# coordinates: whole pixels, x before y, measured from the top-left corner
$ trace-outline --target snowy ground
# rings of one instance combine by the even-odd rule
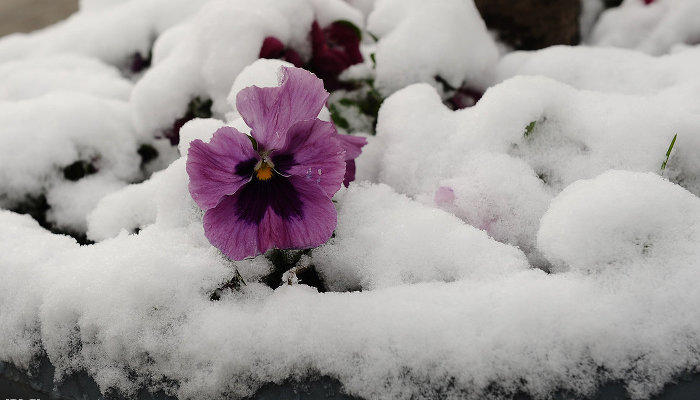
[[[80,0],[81,12],[43,31],[0,39],[0,360],[29,370],[43,354],[56,366],[58,377],[84,370],[105,390],[115,388],[129,396],[144,386],[184,398],[244,397],[266,383],[322,375],[338,379],[349,394],[366,398],[480,398],[524,391],[539,399],[561,389],[585,395],[605,381],[623,381],[631,398],[647,398],[684,372],[697,372],[700,366],[700,80],[700,0],[627,0],[619,7],[606,10],[595,0],[586,1],[582,21],[591,25],[582,45],[514,53],[490,35],[471,1],[368,0]],[[362,29],[364,63],[349,68],[346,77],[374,80],[373,92],[384,98],[375,126],[366,115],[346,114],[346,131],[369,140],[357,162],[357,180],[334,196],[339,221],[332,239],[299,261],[313,264],[325,291],[302,284],[270,288],[265,279],[274,269],[271,255],[236,262],[226,258],[203,236],[202,213],[190,196],[185,165],[190,140],[207,139],[223,124],[245,129],[235,107],[235,94],[246,85],[273,86],[279,61],[257,61],[264,37],[275,36],[307,57],[309,28],[315,19],[322,26],[345,19]],[[488,89],[475,106],[455,111],[444,105],[450,87]],[[179,117],[211,99],[211,117],[191,120],[182,127],[178,147],[165,138]],[[239,289],[213,292],[234,277],[237,269],[247,284]],[[151,56],[150,69],[134,67]],[[340,90],[330,100],[352,95]]]

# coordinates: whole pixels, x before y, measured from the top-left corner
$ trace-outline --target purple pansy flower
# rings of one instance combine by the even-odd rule
[[[299,249],[318,246],[329,239],[336,225],[337,214],[331,199],[339,189],[345,177],[347,148],[354,153],[357,142],[343,138],[331,123],[319,120],[317,116],[328,96],[321,81],[308,71],[296,68],[282,68],[281,84],[277,87],[261,88],[254,86],[243,89],[236,98],[237,109],[251,130],[252,138],[231,127],[224,127],[217,130],[208,144],[196,139],[190,145],[186,167],[190,178],[189,189],[194,200],[205,211],[204,220],[205,234],[211,243],[232,259],[241,259],[260,254],[271,248]]]

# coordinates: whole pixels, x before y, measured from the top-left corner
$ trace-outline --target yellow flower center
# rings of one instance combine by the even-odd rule
[[[273,169],[268,163],[264,162],[262,162],[258,168],[256,170],[256,178],[262,181],[265,181],[271,178],[273,174]]]

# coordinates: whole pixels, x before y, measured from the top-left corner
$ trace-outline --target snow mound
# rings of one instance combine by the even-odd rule
[[[30,216],[17,214],[4,210],[0,210],[0,242],[2,246],[0,257],[3,278],[0,282],[0,302],[2,309],[0,316],[0,323],[3,327],[3,335],[0,335],[0,359],[8,361],[23,368],[28,368],[33,357],[41,351],[43,345],[40,328],[39,309],[43,302],[37,279],[52,271],[44,269],[49,261],[58,254],[76,248],[77,244],[72,238],[60,235],[54,235],[40,227]]]
[[[236,77],[244,67],[257,59],[264,39],[272,35],[293,48],[307,49],[306,39],[314,17],[313,6],[306,0],[269,0],[263,1],[238,0],[234,1],[209,1],[191,20],[164,33],[156,42],[154,48],[154,65],[135,86],[132,97],[134,116],[139,131],[146,135],[158,135],[186,112],[188,101],[197,96],[213,100],[212,111],[222,116],[231,110],[226,98]],[[179,82],[174,87],[171,82]]]
[[[681,47],[685,45],[696,45],[700,40],[700,27],[697,23],[697,17],[700,13],[700,3],[694,0],[675,0],[655,1],[647,5],[643,1],[631,0],[625,0],[620,7],[612,8],[605,11],[591,33],[589,43],[596,46],[609,46],[629,48],[654,55],[666,54],[676,47]]]
[[[159,190],[159,183],[165,172],[161,171],[153,175],[149,180],[137,184],[133,184],[102,197],[86,217],[86,232],[89,239],[95,241],[100,241],[117,236],[123,230],[129,232],[135,232],[155,222],[157,210],[154,200]]]
[[[395,0],[381,0],[376,3],[374,11],[368,17],[368,30],[379,38],[376,48],[376,85],[384,94],[389,94],[412,83],[423,82],[435,83],[435,77],[439,76],[454,87],[459,87],[465,82],[480,86],[486,72],[497,62],[498,50],[475,6],[471,1],[448,0],[434,2]]]
[[[653,95],[678,86],[686,86],[698,81],[697,71],[700,66],[700,49],[696,48],[681,52],[657,57],[631,50],[611,48],[556,46],[536,51],[518,51],[507,54],[499,61],[494,78],[494,84],[518,75],[542,75],[581,89],[603,92],[610,92],[634,95]]]
[[[700,150],[700,119],[693,106],[681,104],[688,98],[683,86],[675,86],[655,96],[638,96],[580,90],[543,77],[517,76],[491,88],[477,105],[471,108],[453,112],[443,105],[436,91],[427,85],[414,85],[397,92],[386,100],[379,114],[377,141],[370,142],[367,149],[379,155],[378,180],[391,186],[399,192],[429,202],[441,186],[449,187],[455,192],[456,200],[448,209],[475,226],[487,230],[498,239],[533,249],[535,225],[547,207],[549,199],[574,181],[593,177],[610,169],[623,169],[658,173],[674,133],[679,138],[664,174],[695,194],[699,194],[697,157],[692,156]],[[516,230],[507,234],[508,226],[517,226]],[[506,179],[514,183],[509,188]]]
[[[422,205],[394,192],[386,185],[354,185],[339,200],[339,221],[334,237],[329,243],[314,251],[313,260],[331,290],[372,289],[429,281],[451,282],[456,280],[492,277],[519,270],[527,269],[528,264],[522,253],[516,249],[491,240],[483,232],[466,225],[450,214],[434,208]]]
[[[636,173],[624,171],[609,171],[593,179],[574,182],[557,196],[542,219],[537,237],[538,245],[546,256],[562,269],[580,270],[614,268],[640,268],[648,263],[654,268],[660,268],[669,273],[685,260],[697,259],[700,251],[697,244],[700,239],[700,198],[653,173]]]
[[[44,58],[35,58],[12,61],[0,64],[0,101],[15,101],[36,98],[54,91],[74,91],[89,94],[96,96],[126,101],[129,97],[132,86],[131,82],[123,78],[116,69],[91,58],[74,55],[58,55]]]
[[[0,149],[0,191],[4,195],[0,200],[1,205],[10,208],[30,196],[39,196],[49,188],[68,183],[60,171],[79,160],[91,164],[97,171],[96,175],[111,179],[115,177],[123,181],[135,180],[140,176],[137,143],[129,115],[129,108],[127,103],[76,92],[53,92],[40,97],[13,102],[0,102],[0,123],[3,127],[0,135],[3,145]]]

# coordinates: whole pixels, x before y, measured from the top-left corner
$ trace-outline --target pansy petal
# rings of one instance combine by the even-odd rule
[[[301,249],[317,247],[329,240],[337,224],[337,212],[332,201],[320,187],[308,181],[304,178],[290,177],[289,179],[296,189],[302,204],[302,218],[285,219],[273,212],[268,212],[261,223],[262,231],[269,231],[272,237],[272,241],[275,247],[287,249]]]
[[[254,149],[248,136],[231,127],[222,127],[215,132],[210,142],[206,143],[198,139],[193,141],[190,145],[186,165],[186,169],[190,179],[188,188],[198,206],[205,210],[215,207],[223,197],[234,193],[243,185],[250,180],[253,168],[259,157]]]
[[[346,170],[343,182],[344,187],[349,187],[350,183],[355,180],[356,174],[356,164],[354,160],[347,160],[346,163]]]
[[[354,160],[361,154],[362,147],[366,145],[367,141],[364,137],[340,134],[335,135],[341,146],[345,151],[346,170],[343,182],[344,186],[348,187],[350,182],[355,181],[356,171],[356,164]]]
[[[250,126],[252,135],[265,150],[274,150],[283,144],[286,131],[297,121],[315,119],[326,102],[328,94],[324,89],[323,82],[313,74],[303,69],[282,67],[281,86],[261,88],[256,86],[247,87],[239,92],[236,99],[236,107],[248,126]]]
[[[343,134],[339,134],[335,137],[340,143],[341,147],[345,150],[345,161],[352,160],[358,157],[361,153],[363,148],[367,143],[367,139],[363,137],[359,136],[347,135]]]
[[[337,214],[332,202],[320,188],[302,178],[294,177],[287,178],[281,177],[294,191],[293,204],[280,204],[280,197],[273,190],[266,193],[274,197],[253,199],[246,197],[243,190],[231,196],[227,196],[214,208],[207,211],[204,217],[204,226],[205,234],[211,243],[229,257],[236,260],[261,254],[273,247],[288,249],[300,249],[314,247],[326,242],[330,238],[337,222]],[[267,204],[261,219],[245,214],[248,209],[257,212],[258,205],[248,203],[254,199]],[[294,211],[285,212],[286,207]],[[260,191],[261,196],[266,192]]]
[[[234,196],[227,196],[215,207],[206,211],[203,220],[205,235],[211,244],[218,248],[228,257],[234,260],[241,260],[247,257],[252,257],[265,252],[260,248],[265,249],[270,248],[270,235],[268,231],[260,231],[269,225],[262,227],[258,224],[238,219],[237,212],[238,199]]]
[[[274,154],[272,159],[281,174],[301,177],[322,187],[328,197],[332,197],[339,189],[345,174],[344,150],[339,140],[335,128],[331,123],[316,119],[298,122],[288,130],[287,143],[278,153]],[[293,163],[287,166],[280,162],[274,162],[285,155],[292,155]]]

